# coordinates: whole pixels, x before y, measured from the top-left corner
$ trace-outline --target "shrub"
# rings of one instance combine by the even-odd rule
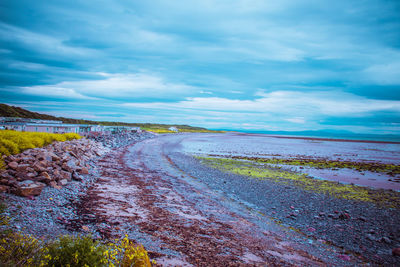
[[[45,140],[42,138],[36,136],[31,138],[31,143],[36,147],[43,147],[45,143]]]
[[[35,238],[30,236],[21,234],[17,232],[2,232],[0,240],[0,266],[37,266],[41,265],[42,259],[43,247],[41,243]]]
[[[116,245],[111,243],[111,247],[114,246],[116,250],[122,252],[120,255],[123,258],[114,258],[115,262],[119,265],[125,267],[131,266],[134,267],[151,267],[150,259],[149,258],[147,252],[142,245],[138,245],[133,242],[127,238],[127,235],[123,240]]]
[[[16,154],[20,152],[20,151],[17,144],[14,142],[10,140],[6,139],[0,139],[0,149],[1,147],[0,153],[4,155]]]
[[[82,138],[79,134],[73,133],[66,133],[62,135],[65,136],[67,140],[79,139]]]
[[[23,151],[28,149],[35,148],[35,146],[31,141],[31,139],[32,137],[24,135],[17,135],[13,140],[17,145],[20,151]]]
[[[83,237],[78,237],[64,236],[46,246],[45,250],[46,252],[46,257],[48,260],[47,265],[52,266],[98,266],[106,266],[107,260],[104,256],[106,250],[106,246],[101,244],[97,241],[93,241],[89,236]]]

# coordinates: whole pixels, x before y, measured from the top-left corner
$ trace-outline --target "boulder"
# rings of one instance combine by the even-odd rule
[[[61,178],[60,170],[56,169],[53,170],[53,171],[49,173],[52,177],[54,181],[55,180],[60,180]]]
[[[62,165],[62,169],[67,170],[65,171],[71,172],[75,171],[78,167],[76,164],[75,160],[69,159],[71,160],[67,160],[69,161],[63,163]]]
[[[31,196],[36,196],[41,194],[42,190],[45,186],[45,184],[38,182],[34,182],[30,180],[26,180],[26,181],[18,183],[18,185],[16,189],[15,188],[15,193],[20,196],[28,197]]]
[[[10,187],[6,185],[0,185],[0,193],[4,193],[9,191]]]
[[[43,182],[47,184],[49,184],[52,180],[50,175],[46,172],[43,172],[35,179],[41,182]]]
[[[8,163],[8,167],[14,170],[16,170],[18,167],[18,163],[15,161],[11,161],[13,162]]]
[[[54,152],[48,152],[48,155],[51,157],[52,161],[59,161],[60,159],[59,155],[58,157]]]
[[[17,172],[28,172],[27,168],[31,167],[30,166],[30,164],[19,164],[17,168],[16,169]]]
[[[46,169],[42,164],[41,162],[37,161],[32,165],[32,167],[33,169],[38,172],[42,172],[46,171]]]
[[[8,156],[6,159],[8,162],[16,161],[17,163],[18,159],[13,155]]]
[[[392,251],[392,255],[395,256],[400,256],[400,247],[396,247],[398,248],[393,248]]]
[[[31,179],[37,176],[38,174],[38,173],[34,171],[32,172],[28,172],[26,175],[27,178],[30,179]]]
[[[53,181],[52,180],[49,184],[52,188],[59,189],[63,188],[56,183],[58,182]]]
[[[19,171],[17,172],[13,175],[16,179],[20,181],[25,180],[29,180],[28,172],[24,171]]]
[[[59,185],[64,186],[68,184],[68,180],[66,179],[61,179],[58,183]]]
[[[50,162],[46,160],[42,160],[41,162],[40,160],[40,164],[45,168],[51,165],[51,163]]]
[[[9,179],[12,177],[14,176],[12,176],[6,171],[0,171],[0,178]]]
[[[86,167],[82,167],[80,171],[80,174],[86,175],[90,173],[89,172],[87,168]]]
[[[72,175],[72,179],[77,181],[81,181],[84,179],[76,172],[75,171]]]
[[[69,154],[77,159],[79,159],[79,158],[74,152],[70,151]]]
[[[70,181],[72,178],[72,176],[70,172],[65,171],[61,170],[60,173],[60,180],[65,179],[68,181]]]

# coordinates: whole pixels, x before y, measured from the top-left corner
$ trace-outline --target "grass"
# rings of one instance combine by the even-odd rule
[[[49,133],[29,132],[23,132],[8,130],[0,130],[0,169],[4,169],[4,162],[2,157],[17,154],[22,152],[25,150],[34,148],[41,147],[48,145],[55,141],[63,142],[68,140],[79,139],[82,137],[76,133],[54,134]]]
[[[210,167],[216,168],[222,171],[245,176],[255,179],[264,180],[270,180],[282,184],[293,185],[301,188],[305,190],[317,193],[327,194],[333,197],[355,201],[370,202],[386,207],[396,208],[400,208],[400,193],[398,192],[386,190],[376,190],[360,186],[345,184],[341,184],[337,182],[315,179],[306,174],[285,170],[279,167],[275,167],[256,160],[252,161],[246,160],[226,158],[197,157],[202,163]]]

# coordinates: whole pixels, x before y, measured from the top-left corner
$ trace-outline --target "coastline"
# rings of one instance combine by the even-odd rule
[[[179,151],[181,141],[187,138],[199,136],[194,134],[158,135],[156,139],[150,134],[141,136],[114,136],[113,140],[100,138],[96,141],[113,150],[103,156],[92,158],[89,174],[83,176],[83,181],[72,181],[60,189],[46,187],[40,195],[32,199],[9,195],[5,198],[9,205],[7,214],[15,218],[12,222],[14,229],[40,237],[52,238],[64,234],[83,235],[90,234],[95,238],[102,240],[119,237],[127,233],[132,240],[144,244],[150,256],[164,266],[197,264],[199,259],[204,263],[224,264],[233,263],[253,264],[261,267],[266,262],[277,265],[288,265],[305,264],[311,265],[329,263],[336,266],[371,264],[398,264],[400,259],[391,255],[391,249],[400,245],[398,222],[400,218],[397,208],[382,207],[368,202],[332,198],[328,195],[309,192],[288,184],[281,184],[270,181],[260,181],[239,175],[226,173],[203,165],[195,158]],[[274,238],[279,238],[290,245],[281,249]],[[298,258],[284,258],[287,253],[294,253]],[[248,254],[240,252],[244,247]],[[225,242],[219,244],[221,237]],[[219,253],[228,253],[224,257]],[[237,232],[233,236],[232,229]]]
[[[372,143],[393,144],[400,144],[400,141],[393,141],[387,140],[389,141],[380,140],[358,139],[357,140],[355,136],[353,140],[348,137],[326,137],[310,136],[306,136],[298,135],[300,136],[282,134],[282,135],[263,133],[255,133],[237,132],[233,132],[239,135],[242,135],[247,136],[245,135],[254,136],[265,136],[277,138],[288,139],[299,139],[315,141],[321,141],[342,142],[346,142],[367,143]]]

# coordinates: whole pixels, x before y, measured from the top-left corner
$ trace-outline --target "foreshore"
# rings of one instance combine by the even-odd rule
[[[346,265],[376,264],[391,265],[400,264],[400,257],[392,255],[392,249],[400,246],[399,209],[394,207],[385,207],[369,202],[341,199],[325,194],[307,191],[291,183],[282,184],[269,180],[260,180],[219,170],[206,165],[191,155],[175,152],[174,148],[186,135],[175,135],[151,139],[156,135],[149,133],[97,137],[88,143],[95,142],[96,154],[93,149],[84,164],[88,173],[75,170],[81,179],[72,179],[63,186],[45,186],[39,195],[23,197],[7,193],[1,194],[2,201],[7,204],[6,216],[11,217],[10,226],[14,229],[37,237],[52,238],[65,234],[91,234],[94,238],[105,240],[120,237],[126,234],[139,243],[143,243],[160,265],[203,265],[199,263],[217,264],[238,264],[262,266],[266,262],[276,265],[294,265],[303,264],[319,265],[330,264],[339,266]],[[289,241],[287,248],[280,248],[276,238]],[[275,224],[277,228],[265,230],[267,224]],[[290,252],[298,258],[290,258],[285,254]],[[82,149],[82,155],[75,155],[82,158],[85,153]],[[226,241],[219,244],[221,238]],[[241,251],[241,245],[247,252]]]

